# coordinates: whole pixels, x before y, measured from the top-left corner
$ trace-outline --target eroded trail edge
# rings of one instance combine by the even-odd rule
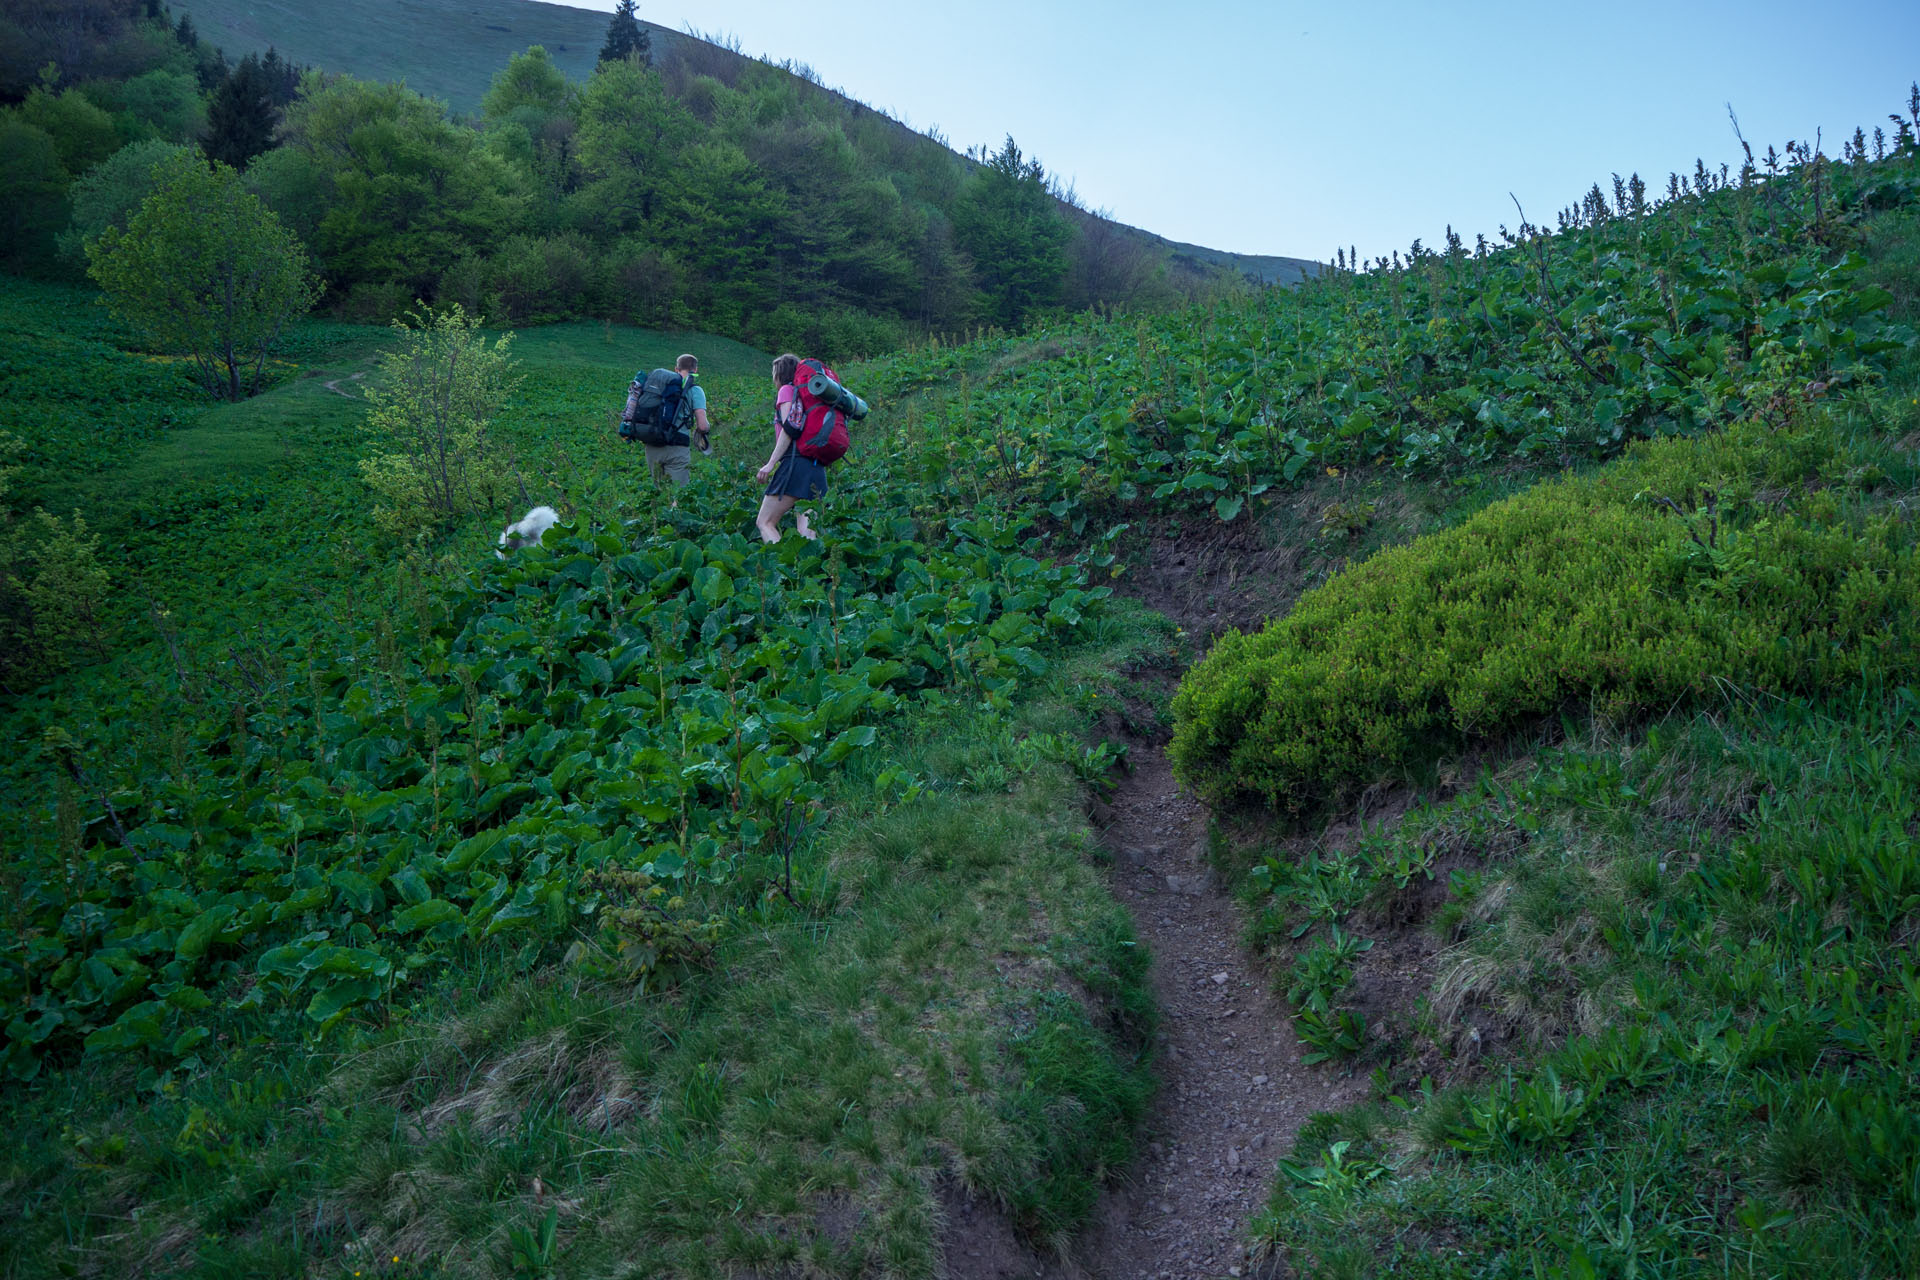
[[[1142,1158],[1110,1192],[1077,1253],[1081,1274],[1100,1278],[1246,1276],[1257,1269],[1245,1252],[1246,1226],[1268,1195],[1275,1158],[1289,1150],[1298,1127],[1313,1113],[1349,1104],[1366,1086],[1326,1068],[1304,1066],[1286,1006],[1271,990],[1272,976],[1242,943],[1244,916],[1209,868],[1207,810],[1177,785],[1160,743],[1141,742],[1130,752],[1134,766],[1103,813],[1101,840],[1113,855],[1112,885],[1152,955],[1152,980],[1160,1016],[1157,1067],[1161,1085]]]

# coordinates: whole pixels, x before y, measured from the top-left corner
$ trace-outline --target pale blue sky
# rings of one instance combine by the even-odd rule
[[[1325,259],[1349,243],[1368,256],[1439,240],[1449,222],[1465,236],[1517,223],[1509,191],[1541,222],[1593,184],[1636,170],[1662,190],[1668,172],[1739,157],[1724,105],[1731,101],[1756,152],[1823,128],[1832,155],[1856,125],[1884,124],[1920,73],[1920,0],[1854,0],[1477,5],[1368,0],[1339,4],[1242,0],[1064,2],[989,0],[935,6],[888,0],[641,0],[641,16],[660,25],[736,36],[744,52],[808,62],[825,82],[922,129],[936,125],[957,149],[1012,135],[1095,207],[1167,237],[1227,250]],[[612,10],[614,0],[573,0],[580,7]]]

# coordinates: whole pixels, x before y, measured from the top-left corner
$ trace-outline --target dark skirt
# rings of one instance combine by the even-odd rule
[[[823,497],[827,491],[826,466],[790,450],[783,458],[766,491],[768,497],[789,496],[802,501]]]

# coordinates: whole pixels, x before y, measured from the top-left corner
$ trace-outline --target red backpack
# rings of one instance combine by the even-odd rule
[[[802,420],[799,434],[795,440],[794,449],[799,455],[823,464],[833,463],[846,453],[850,445],[846,413],[812,392],[809,385],[814,376],[822,374],[838,383],[837,375],[819,360],[809,358],[800,362],[792,381],[798,397]]]

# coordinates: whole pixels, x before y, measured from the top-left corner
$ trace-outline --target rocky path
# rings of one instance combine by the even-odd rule
[[[1202,805],[1178,788],[1160,746],[1141,742],[1133,750],[1134,768],[1115,795],[1101,839],[1114,855],[1113,886],[1153,956],[1153,982],[1161,1016],[1159,1068],[1162,1085],[1143,1158],[1108,1198],[1076,1253],[1080,1274],[1105,1280],[1250,1276],[1256,1270],[1245,1254],[1246,1225],[1267,1198],[1276,1157],[1288,1151],[1297,1128],[1313,1113],[1345,1105],[1364,1093],[1365,1082],[1303,1065],[1286,1007],[1269,989],[1271,980],[1242,945],[1243,913],[1215,882],[1207,863],[1207,819]]]

